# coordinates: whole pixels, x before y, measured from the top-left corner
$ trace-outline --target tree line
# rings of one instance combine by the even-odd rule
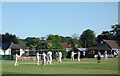
[[[24,39],[21,39],[19,38],[15,35],[7,33],[4,34],[0,34],[0,39],[2,35],[2,43],[6,43],[13,42],[13,43],[26,45],[28,48],[29,49],[37,49],[35,50],[44,49],[63,49],[63,45],[62,47],[61,43],[67,43],[70,47],[74,49],[75,48],[86,48],[94,45],[101,42],[102,39],[115,40],[116,40],[120,41],[120,25],[118,24],[113,25],[111,26],[111,30],[109,31],[101,31],[103,32],[96,37],[93,30],[88,29],[84,31],[83,32],[80,36],[76,34],[74,34],[71,36],[65,36],[67,37],[57,35],[53,35],[51,34],[46,37],[48,38],[42,37],[28,37]]]

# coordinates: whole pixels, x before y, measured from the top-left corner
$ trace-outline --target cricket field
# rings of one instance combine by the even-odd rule
[[[44,67],[41,63],[43,62],[40,60],[40,65],[36,65],[36,61],[30,60],[18,60],[18,66],[14,66],[14,62],[16,61],[12,60],[14,61],[2,61],[2,74],[118,74],[118,58],[110,58],[107,60],[102,58],[101,61],[101,63],[97,63],[97,59],[95,58],[88,58],[84,61],[82,58],[80,62],[76,61],[78,60],[76,58],[74,62],[69,59],[62,59],[62,63],[58,63],[54,58],[51,65],[47,64]]]

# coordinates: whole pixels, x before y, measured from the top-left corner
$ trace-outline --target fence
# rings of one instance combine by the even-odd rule
[[[0,60],[11,60],[12,59],[11,55],[0,55]]]

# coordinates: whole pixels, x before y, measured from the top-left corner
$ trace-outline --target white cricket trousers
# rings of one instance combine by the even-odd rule
[[[72,55],[71,60],[74,61],[74,56],[73,57]]]
[[[43,59],[42,60],[42,65],[45,65],[45,61],[47,60]]]
[[[61,63],[61,57],[59,57],[59,63]]]
[[[52,58],[52,57],[48,57],[47,59],[47,63],[48,65],[48,61],[51,66]]]
[[[78,56],[78,61],[80,61],[80,56]]]
[[[105,59],[107,59],[107,55],[105,55]]]
[[[18,66],[17,60],[15,60],[15,66]]]
[[[37,65],[39,65],[39,58],[37,58]]]

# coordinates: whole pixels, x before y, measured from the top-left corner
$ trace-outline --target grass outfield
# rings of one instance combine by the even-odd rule
[[[79,63],[75,58],[75,61],[73,62],[69,60],[71,59],[62,59],[62,63],[59,63],[57,62],[53,59],[52,65],[44,65],[46,66],[41,65],[41,61],[40,60],[40,65],[36,65],[36,61],[31,61],[33,60],[27,61],[29,60],[25,61],[18,61],[18,63],[19,65],[15,67],[14,65],[14,61],[2,61],[2,73],[5,74],[118,74],[118,58],[109,58],[108,60],[102,59],[100,64],[98,64],[95,58],[88,58],[90,59],[86,59],[84,62],[81,58],[81,60]]]

